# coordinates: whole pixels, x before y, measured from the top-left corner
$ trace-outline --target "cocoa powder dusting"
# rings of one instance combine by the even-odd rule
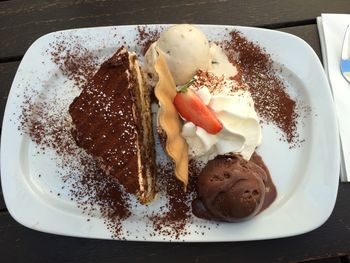
[[[158,39],[160,35],[160,31],[156,30],[151,30],[146,26],[138,26],[137,28],[138,32],[138,36],[137,45],[141,47],[141,51],[142,55],[146,55],[145,54],[148,49],[150,45]]]
[[[62,36],[62,38],[57,38],[55,42],[49,44],[51,49],[46,51],[51,55],[51,60],[58,65],[63,75],[73,82],[76,86],[80,87],[85,84],[86,81],[92,77],[98,66],[98,57],[93,54],[93,53],[83,46],[84,41],[77,37],[72,36],[67,38]]]
[[[41,151],[43,151],[47,148],[53,149],[60,155],[70,154],[74,152],[76,147],[73,141],[66,135],[70,133],[71,125],[70,120],[66,113],[59,110],[53,102],[53,101],[42,98],[41,100],[34,100],[34,96],[41,97],[38,93],[33,91],[32,96],[28,89],[24,95],[25,100],[22,106],[22,113],[20,117],[20,126],[17,128],[29,136],[36,144],[41,146]]]
[[[163,188],[161,193],[167,196],[167,202],[157,213],[152,215],[151,218],[155,234],[159,234],[179,239],[181,234],[183,236],[188,234],[186,227],[188,223],[192,222],[191,200],[197,196],[196,189],[197,176],[190,177],[186,192],[184,192],[184,187],[182,183],[176,179],[174,172],[174,165],[170,163],[166,163],[158,165],[157,177],[159,178],[158,183]]]
[[[78,169],[80,170],[80,178],[74,182],[71,192],[72,195],[79,205],[88,215],[92,216],[94,209],[92,208],[98,206],[99,212],[105,220],[106,227],[110,230],[112,238],[123,238],[123,233],[122,222],[130,216],[131,214],[130,208],[128,204],[129,198],[121,188],[115,178],[106,176],[94,159],[87,155],[85,157],[81,156]]]
[[[291,146],[295,146],[300,143],[297,131],[297,123],[299,115],[297,112],[296,103],[287,92],[286,88],[281,79],[277,76],[276,71],[273,67],[273,62],[269,54],[257,44],[246,39],[240,32],[235,30],[229,33],[230,39],[222,42],[221,44],[226,52],[231,63],[238,66],[239,72],[235,79],[250,86],[250,90],[255,104],[255,108],[264,122],[275,124],[283,133],[283,139],[287,141]]]

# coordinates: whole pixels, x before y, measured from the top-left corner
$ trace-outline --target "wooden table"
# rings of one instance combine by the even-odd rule
[[[287,1],[271,0],[232,1],[222,0],[190,1],[178,0],[152,1],[138,0],[122,1],[100,0],[73,1],[69,0],[55,1],[26,0],[0,1],[0,115],[1,120],[12,81],[20,61],[30,44],[40,36],[53,31],[81,27],[131,24],[164,23],[184,23],[239,25],[269,28],[291,33],[300,37],[310,44],[321,59],[319,39],[316,26],[316,17],[323,13],[350,13],[350,4],[348,0],[291,0]],[[37,232],[26,228],[15,222],[8,213],[0,191],[0,262],[129,262],[138,261],[159,262],[163,261],[172,262],[194,261],[199,262],[222,262],[226,261],[243,262],[289,262],[324,259],[321,262],[349,262],[350,246],[350,183],[340,183],[338,196],[335,208],[329,220],[321,227],[309,233],[294,237],[263,241],[226,243],[187,244],[179,243],[156,243],[94,240],[59,236]]]

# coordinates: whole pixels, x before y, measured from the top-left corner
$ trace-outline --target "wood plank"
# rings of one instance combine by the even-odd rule
[[[0,212],[7,211],[7,210],[3,196],[2,191],[2,187],[0,182]]]
[[[205,24],[227,24],[270,27],[283,27],[294,24],[313,23],[316,17],[323,12],[350,13],[350,6],[348,0],[311,0],[307,1],[299,0],[284,1],[274,0],[262,1],[258,0],[240,1],[214,0],[201,1],[191,0],[167,0],[159,1],[155,0],[149,1],[138,0],[128,1],[98,0],[76,1],[64,0],[49,1],[34,0],[30,1],[15,1],[5,2],[0,5],[0,58],[9,58],[21,56],[35,39],[49,32],[71,28],[129,24],[158,23],[184,23],[182,22]]]
[[[343,263],[340,257],[332,257],[334,258],[329,258],[319,259],[308,261],[303,261],[299,263]]]
[[[16,72],[19,65],[19,62],[12,62],[8,63],[0,63],[0,121],[2,125],[3,116],[6,103],[8,94],[14,77]],[[6,210],[6,208],[2,193],[1,182],[0,185],[0,211],[2,211]]]
[[[19,66],[19,62],[10,62],[8,63],[0,63],[0,114],[0,121],[2,124],[3,116],[4,112],[8,95],[10,90],[11,85],[18,67]]]
[[[138,261],[151,262],[225,262],[229,259],[239,262],[261,262],[261,258],[265,262],[286,262],[321,259],[323,257],[334,257],[350,253],[350,213],[348,213],[348,205],[350,201],[350,184],[340,184],[338,199],[334,212],[326,223],[318,229],[306,234],[294,237],[272,240],[245,242],[207,243],[156,243],[112,241],[75,238],[46,234],[28,229],[15,222],[8,213],[0,213],[0,236],[1,258],[8,262],[11,258],[11,262],[23,261],[32,262],[90,262],[94,257],[100,262],[134,262]]]
[[[307,261],[303,261],[298,263],[343,263],[340,257],[334,257],[332,258],[326,258],[313,260],[309,261],[309,260]]]

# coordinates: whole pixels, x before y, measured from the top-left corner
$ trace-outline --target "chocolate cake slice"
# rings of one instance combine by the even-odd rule
[[[129,52],[122,46],[112,57],[103,63],[98,71],[86,85],[79,96],[75,98],[69,108],[69,112],[72,118],[74,129],[72,133],[78,146],[83,148],[97,160],[106,174],[117,178],[124,187],[126,191],[136,195],[143,204],[153,200],[155,193],[155,151],[151,120],[150,97],[149,91],[145,88],[135,54]]]

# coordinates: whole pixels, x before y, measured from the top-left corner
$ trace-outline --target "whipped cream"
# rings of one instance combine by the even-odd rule
[[[244,159],[249,160],[256,147],[260,145],[262,137],[258,116],[254,108],[254,102],[247,86],[241,85],[236,81],[223,78],[218,78],[207,72],[199,72],[195,77],[195,81],[189,88],[195,91],[205,104],[210,107],[222,124],[224,128],[218,133],[213,135],[208,133],[203,129],[195,125],[191,122],[185,121],[182,131],[182,133],[189,147],[189,154],[190,158],[200,161],[205,164],[216,156],[231,153],[236,153],[241,154]]]

